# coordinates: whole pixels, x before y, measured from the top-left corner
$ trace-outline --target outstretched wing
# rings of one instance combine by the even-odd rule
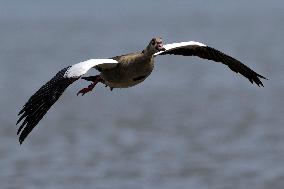
[[[30,98],[23,107],[19,113],[20,118],[18,119],[17,124],[23,121],[18,129],[17,134],[18,136],[20,133],[19,139],[20,145],[24,141],[27,136],[43,117],[51,107],[59,98],[68,86],[85,74],[89,69],[98,65],[108,68],[115,67],[118,61],[111,59],[91,59],[86,61],[76,64],[67,67],[58,72],[52,79],[45,84],[33,95]]]
[[[251,83],[255,82],[258,86],[263,86],[263,84],[260,79],[266,79],[265,77],[257,73],[236,59],[221,52],[211,47],[209,47],[204,44],[198,42],[192,41],[188,42],[185,42],[168,44],[164,45],[165,51],[160,51],[153,56],[171,54],[175,55],[190,56],[197,56],[204,59],[212,60],[216,62],[220,62],[226,65],[232,70],[237,73],[239,73],[248,79]]]

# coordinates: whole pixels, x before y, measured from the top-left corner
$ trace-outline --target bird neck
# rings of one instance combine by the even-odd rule
[[[154,53],[150,51],[149,51],[147,48],[143,50],[142,53],[145,58],[152,58],[154,54]]]

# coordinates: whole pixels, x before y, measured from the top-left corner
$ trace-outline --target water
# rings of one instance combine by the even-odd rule
[[[129,1],[117,2],[105,1],[99,2],[48,1],[47,2],[30,1],[0,1],[0,76],[1,102],[0,153],[0,188],[11,189],[56,188],[60,189],[81,188],[118,188],[169,189],[176,188],[221,189],[231,188],[238,189],[245,188],[258,189],[271,188],[275,189],[284,187],[284,119],[283,44],[284,38],[283,33],[284,5],[283,1],[221,1],[217,2],[195,1]],[[223,51],[241,60],[261,74],[268,77],[269,81],[264,81],[265,88],[258,88],[239,75],[235,74],[222,65],[192,57],[165,56],[157,58],[155,71],[145,82],[138,86],[127,89],[111,91],[99,85],[93,93],[80,98],[75,95],[77,91],[89,83],[82,81],[78,82],[69,88],[34,130],[21,147],[18,143],[15,123],[19,109],[33,93],[59,70],[64,67],[91,58],[105,58],[143,49],[150,39],[156,35],[164,37],[165,43],[192,40],[200,41]]]

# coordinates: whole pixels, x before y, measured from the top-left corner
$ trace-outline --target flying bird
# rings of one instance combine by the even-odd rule
[[[91,81],[91,84],[79,91],[76,95],[84,95],[87,93],[92,91],[96,84],[101,83],[107,86],[112,90],[115,88],[126,88],[134,86],[144,81],[151,73],[154,67],[154,58],[159,55],[172,55],[193,56],[197,56],[201,58],[219,62],[228,66],[233,71],[242,75],[248,79],[251,83],[255,83],[259,86],[263,86],[261,79],[266,79],[265,77],[257,73],[236,59],[202,43],[193,41],[168,44],[163,45],[161,37],[157,37],[152,39],[145,49],[143,51],[117,56],[106,59],[92,59],[85,61],[66,67],[61,70],[50,80],[41,87],[36,93],[32,95],[20,111],[18,115],[19,117],[17,124],[21,123],[20,127],[18,128],[17,135],[19,135],[19,142],[22,143],[51,107],[59,98],[68,86],[80,79]],[[91,68],[95,68],[99,73],[99,75],[85,77],[81,77]]]

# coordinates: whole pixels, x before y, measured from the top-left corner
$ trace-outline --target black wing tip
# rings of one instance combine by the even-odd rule
[[[19,139],[18,139],[21,146],[22,144],[25,140],[33,128],[29,129],[31,128],[24,128],[22,132],[21,131],[25,124],[23,121],[23,123],[19,128],[17,132],[17,135],[19,135]]]
[[[20,135],[19,139],[20,147],[22,145],[25,140],[26,136],[22,137],[22,135]]]
[[[256,83],[258,87],[264,87],[264,86],[261,80],[259,79],[269,80],[267,78],[261,75],[256,73],[256,75],[252,78],[249,79],[252,84],[255,83]]]
[[[25,125],[26,125],[27,121],[25,119],[19,127],[17,131],[17,136],[20,135],[19,137],[19,141],[20,145],[22,144],[26,137],[26,136],[23,135],[23,132],[21,132]],[[16,125],[20,123],[22,119],[21,118],[17,121]]]
[[[18,116],[22,114],[24,111],[24,106],[23,109],[19,111]]]
[[[24,115],[19,114],[18,116],[22,115],[21,116],[17,121],[16,124],[17,125],[21,122],[24,117],[27,117]]]
[[[24,140],[24,138],[22,137],[22,134],[21,131],[24,125],[23,124],[18,128],[18,130],[17,130],[17,136],[19,136],[18,140],[19,140],[20,145],[22,145],[23,142]],[[20,134],[20,137],[19,134]],[[21,134],[20,133],[21,133]]]
[[[261,77],[259,78],[267,80],[269,79],[261,75],[258,75],[258,77]]]
[[[17,133],[18,136],[19,134],[21,130],[22,129],[18,128]]]
[[[258,77],[262,79],[269,80],[267,78],[261,75],[256,73],[257,77]]]
[[[46,83],[33,95],[30,98],[19,112],[17,115],[21,117],[17,120],[16,125],[17,125],[23,120],[17,131],[17,135],[19,135],[19,141],[20,145],[22,144],[29,134],[38,123],[44,116],[51,107],[59,98],[68,86],[79,78],[65,78],[64,75],[70,66],[59,71],[51,80]]]

